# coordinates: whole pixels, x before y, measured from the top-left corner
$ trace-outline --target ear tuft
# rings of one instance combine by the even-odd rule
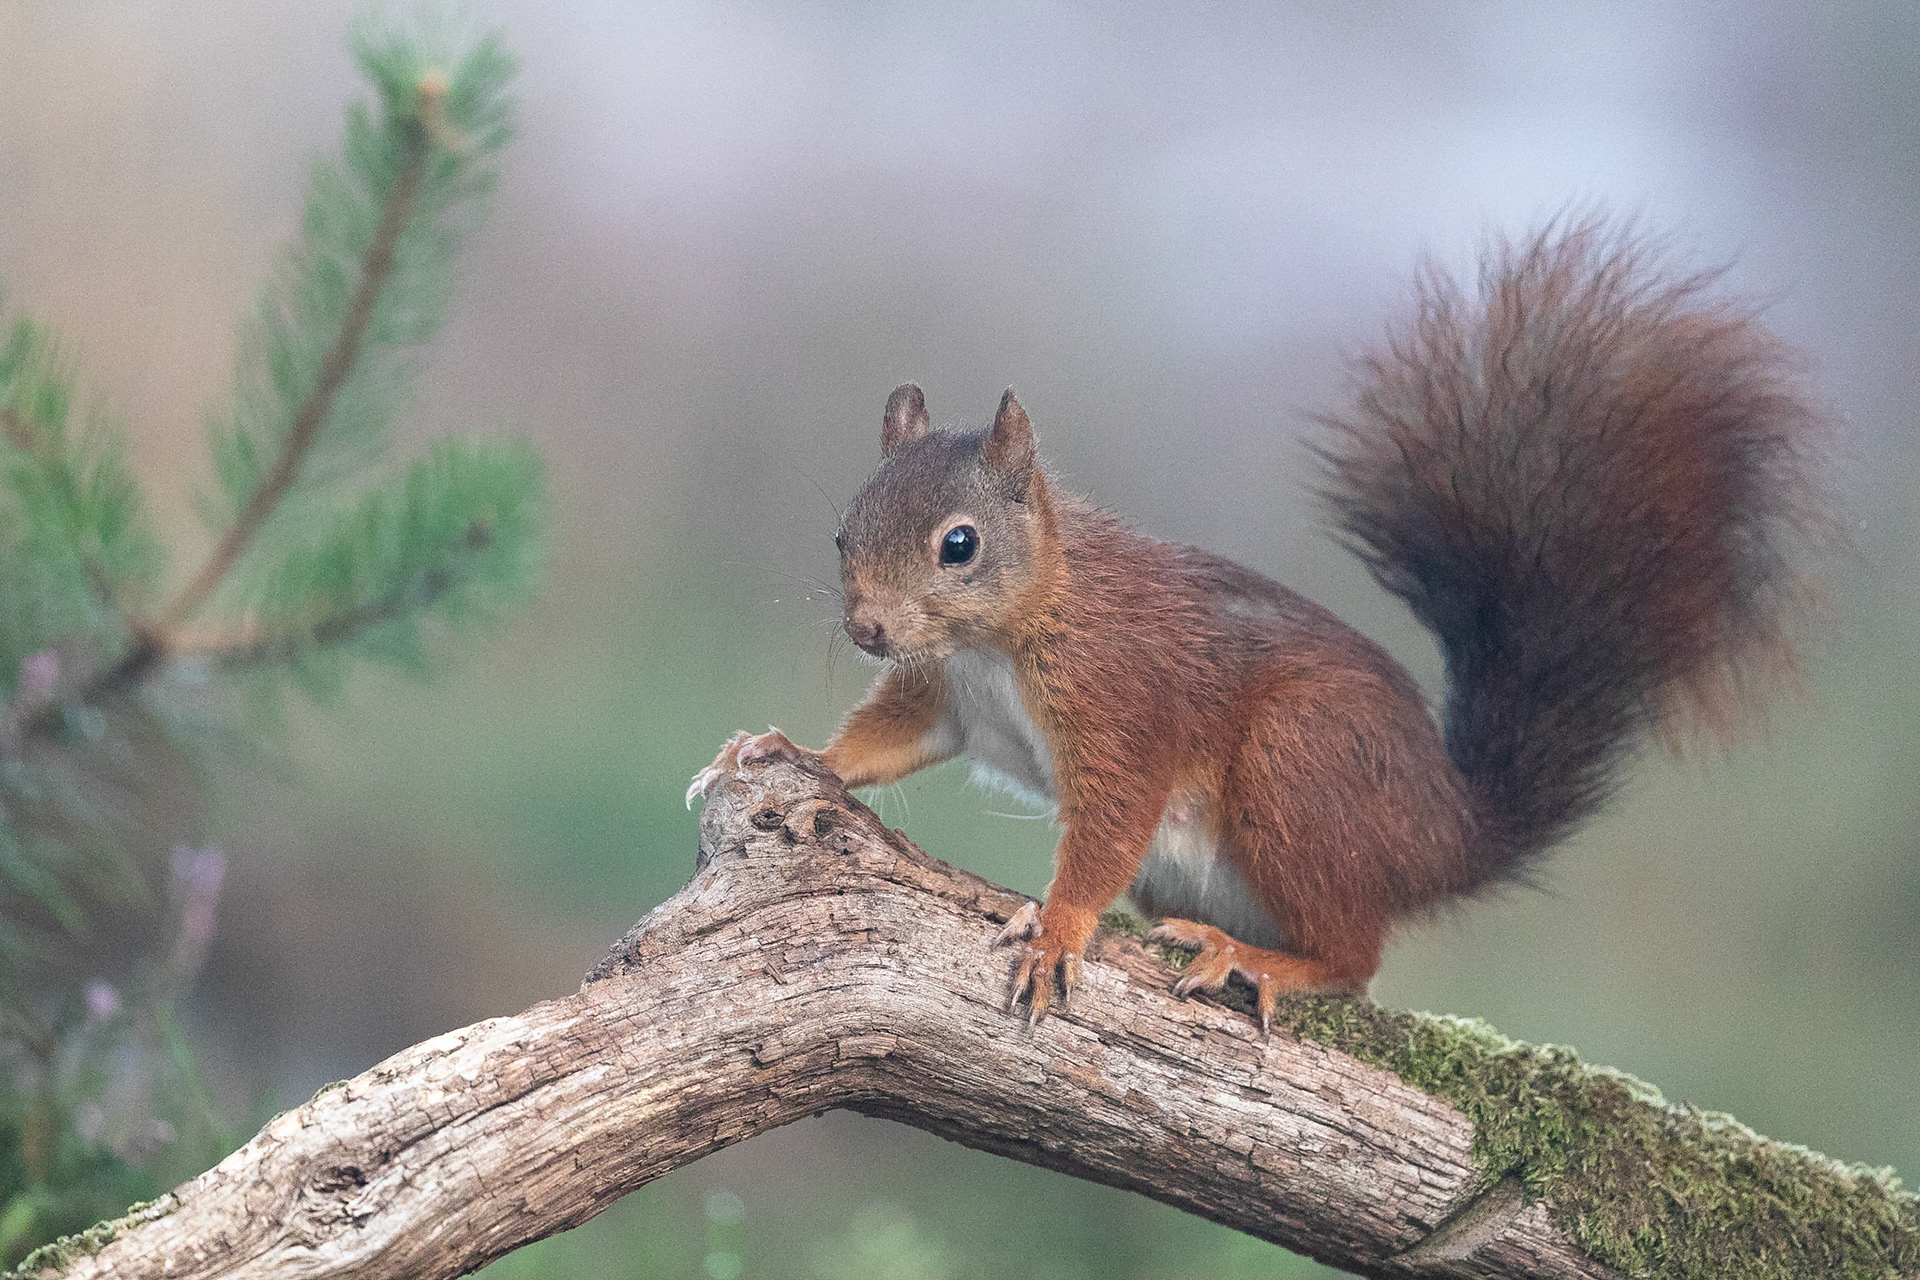
[[[882,443],[883,457],[890,457],[902,447],[927,435],[930,429],[930,422],[922,391],[917,384],[909,382],[897,387],[888,399],[883,416]]]
[[[1002,397],[991,429],[982,447],[981,457],[986,469],[1003,477],[1007,494],[1018,499],[1026,493],[1035,464],[1035,437],[1029,418],[1010,387]]]

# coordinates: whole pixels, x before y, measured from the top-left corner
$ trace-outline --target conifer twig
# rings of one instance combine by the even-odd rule
[[[437,178],[430,165],[439,153],[462,165],[504,137],[497,125],[477,142],[448,117],[453,88],[445,69],[430,65],[411,80],[411,110],[389,103],[388,128],[396,134],[397,156],[384,188],[371,238],[358,253],[358,276],[331,333],[321,331],[325,345],[311,386],[290,410],[278,444],[261,450],[267,468],[237,496],[238,510],[196,572],[163,607],[142,616],[119,605],[97,565],[84,566],[105,607],[128,622],[126,646],[95,664],[76,662],[65,667],[57,692],[19,726],[28,735],[58,732],[67,706],[112,697],[154,678],[174,655],[190,652],[185,628],[215,598],[295,486],[373,342],[383,299],[402,267],[403,242]],[[308,626],[297,617],[266,635],[241,632],[199,654],[229,671],[290,659],[303,649],[347,644],[371,629],[441,600],[458,586],[450,569],[417,571],[411,581],[362,604],[334,604],[332,614],[315,608],[319,620]],[[0,406],[0,436],[37,455],[44,448],[29,419],[12,406]]]
[[[351,48],[377,96],[348,108],[343,146],[310,166],[300,228],[242,330],[231,401],[209,424],[207,440],[216,487],[204,547],[162,591],[166,559],[118,425],[80,417],[71,369],[52,330],[0,303],[0,770],[0,891],[14,907],[0,938],[0,1048],[23,1065],[0,1099],[14,1132],[12,1188],[0,1187],[0,1244],[7,1255],[126,1200],[128,1188],[231,1143],[170,1009],[204,958],[223,859],[206,847],[205,778],[187,768],[212,742],[144,694],[188,653],[224,673],[262,667],[251,691],[277,696],[271,668],[318,702],[357,660],[385,662],[424,676],[443,632],[480,628],[525,588],[538,562],[541,475],[538,457],[521,442],[442,439],[400,468],[387,467],[390,424],[445,313],[458,248],[498,177],[491,160],[512,135],[511,60],[496,35],[449,45],[446,25],[425,18],[415,29],[371,19],[357,24]],[[102,1137],[163,1114],[192,1126],[131,1149]],[[179,838],[165,898],[151,892],[151,856]],[[88,982],[102,945],[129,978]],[[98,1134],[85,1118],[96,1103],[109,1118]],[[321,492],[361,489],[325,510]],[[295,524],[295,506],[326,518]]]
[[[43,458],[46,446],[43,438],[26,417],[11,405],[0,405],[0,436],[22,452],[38,460]],[[101,607],[118,617],[124,612],[110,580],[96,559],[83,553],[79,559],[90,590]]]
[[[457,584],[457,575],[447,566],[438,566],[373,601],[323,615],[309,625],[270,632],[227,634],[189,644],[184,636],[169,649],[174,659],[200,662],[228,673],[285,662],[303,651],[345,645],[377,627],[431,607]],[[484,548],[491,536],[485,525],[476,523],[469,531],[464,549],[472,552]]]
[[[429,157],[430,142],[426,129],[417,122],[407,129],[407,150],[386,202],[375,236],[363,260],[362,275],[340,329],[323,362],[314,386],[299,408],[275,462],[195,576],[155,621],[151,641],[164,648],[167,635],[197,614],[218,589],[291,486],[306,455],[328,417],[335,400],[356,364],[381,292],[393,270],[397,244],[410,219]],[[130,673],[153,661],[132,662],[143,646],[136,645],[122,664]],[[423,99],[432,91],[423,84]]]
[[[243,632],[189,645],[178,644],[169,651],[174,660],[196,662],[230,673],[285,662],[305,650],[329,648],[347,643],[384,623],[398,620],[414,609],[434,603],[452,584],[451,574],[436,572],[427,575],[416,590],[396,591],[379,600],[330,614],[305,627],[258,633]]]
[[[406,150],[385,201],[373,240],[363,257],[360,278],[339,329],[324,358],[312,389],[301,403],[271,467],[195,575],[155,618],[136,627],[133,642],[117,660],[79,685],[79,696],[86,701],[137,685],[162,666],[179,628],[194,617],[219,589],[291,487],[358,360],[382,292],[394,270],[399,241],[412,217],[433,145],[433,131],[425,122],[438,117],[446,91],[445,75],[424,77],[417,89],[418,117],[405,128]],[[35,729],[52,729],[58,718],[50,714],[39,717]]]

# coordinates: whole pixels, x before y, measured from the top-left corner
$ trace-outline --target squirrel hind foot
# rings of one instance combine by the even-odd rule
[[[1269,1034],[1280,995],[1298,993],[1360,994],[1367,983],[1341,973],[1325,962],[1287,952],[1256,947],[1239,941],[1217,927],[1179,918],[1160,920],[1148,935],[1150,940],[1198,952],[1174,985],[1174,994],[1183,998],[1195,992],[1215,995],[1233,977],[1238,977],[1254,989],[1256,1013],[1263,1034]]]

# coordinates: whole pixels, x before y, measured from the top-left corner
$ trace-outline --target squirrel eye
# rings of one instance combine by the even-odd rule
[[[974,526],[962,524],[955,527],[945,534],[940,544],[940,562],[944,565],[961,565],[970,562],[978,550],[979,538]]]
[[[834,544],[837,551],[844,553],[845,548],[843,532],[837,530],[834,535]]]

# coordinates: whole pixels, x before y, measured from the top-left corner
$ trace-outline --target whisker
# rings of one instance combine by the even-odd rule
[[[782,578],[806,589],[810,593],[819,593],[836,600],[844,598],[841,590],[828,584],[817,576],[800,574],[764,565],[735,561],[720,561],[722,567],[748,570]]]
[[[829,493],[819,482],[816,477],[804,468],[796,468],[799,472],[816,490],[823,500],[834,513],[836,526],[844,522],[844,512],[841,506],[835,502]]]
[[[841,643],[851,643],[842,628],[836,628],[828,633],[825,660],[823,666],[823,678],[830,696],[834,692],[835,674],[835,661]]]

